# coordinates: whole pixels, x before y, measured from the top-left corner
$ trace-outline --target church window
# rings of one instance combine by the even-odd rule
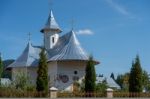
[[[75,76],[78,72],[76,71],[74,71]]]
[[[52,37],[52,43],[56,42],[55,41],[54,37]]]

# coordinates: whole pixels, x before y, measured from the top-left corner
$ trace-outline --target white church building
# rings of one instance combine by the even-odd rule
[[[85,74],[85,70],[86,64],[88,60],[89,56],[83,49],[80,44],[76,36],[76,33],[72,30],[67,33],[63,34],[65,35],[60,36],[60,33],[62,33],[62,31],[55,19],[51,10],[47,21],[44,27],[44,28],[41,29],[42,34],[43,32],[44,40],[44,46],[46,50],[47,54],[47,56],[48,62],[47,60],[48,66],[48,75],[49,79],[50,87],[55,87],[59,89],[57,90],[63,90],[72,91],[73,89],[73,83],[76,81],[80,81],[84,78]],[[14,80],[16,76],[17,75],[21,72],[27,73],[30,79],[32,84],[36,84],[37,72],[39,56],[39,54],[41,51],[42,46],[35,46],[29,41],[21,55],[11,64],[7,67],[12,71],[12,80]],[[95,64],[99,64],[99,62],[95,60]]]

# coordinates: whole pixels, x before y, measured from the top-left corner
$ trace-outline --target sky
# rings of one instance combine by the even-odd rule
[[[73,21],[73,27],[80,42],[82,47],[97,60],[100,61],[100,64],[96,66],[96,74],[103,74],[109,76],[112,72],[116,75],[125,73],[130,71],[131,65],[137,54],[140,56],[142,68],[150,73],[150,20],[150,0],[0,0],[0,51],[2,54],[3,60],[8,59],[16,59],[22,52],[26,46],[28,41],[28,33],[31,32],[31,40],[34,45],[43,45],[43,36],[40,30],[44,25],[48,17],[50,9],[52,9],[56,20],[63,31],[61,34],[62,35],[66,33],[71,30],[72,26],[72,19]]]

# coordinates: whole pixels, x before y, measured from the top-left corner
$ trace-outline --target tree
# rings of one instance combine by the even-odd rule
[[[124,73],[126,74],[119,74],[117,77],[116,81],[120,86],[122,91],[129,91],[129,75],[131,74],[128,73]]]
[[[129,92],[142,92],[142,70],[139,57],[138,54],[135,59],[135,61],[133,61],[132,66],[130,71],[129,82]]]
[[[88,92],[94,92],[95,90],[96,85],[95,80],[96,82],[96,76],[94,64],[93,58],[94,57],[90,56],[86,66],[86,70],[85,79],[85,91]]]
[[[113,71],[110,76],[114,81],[115,79],[115,77]]]
[[[103,83],[100,83],[96,84],[96,91],[99,92],[105,92],[108,86],[107,87],[107,83],[104,79],[104,81],[101,82]]]
[[[36,87],[37,91],[46,93],[47,95],[48,93],[48,70],[47,72],[48,69],[47,60],[45,52],[45,49],[43,48],[40,54],[39,64],[37,72],[37,76]]]
[[[6,69],[7,67],[8,66],[16,60],[13,59],[9,59],[7,60],[3,60],[2,64],[3,62],[3,72],[2,76],[3,78],[7,78],[11,79],[11,71]]]
[[[16,87],[14,88],[19,89],[27,91],[29,89],[34,88],[32,87],[36,88],[31,84],[31,82],[29,78],[26,74],[25,72],[17,72],[19,73],[15,76],[15,80],[11,83]]]
[[[1,52],[0,54],[0,84],[1,86],[1,81],[3,70],[3,65],[1,56]]]
[[[144,70],[142,76],[143,88],[144,89],[146,89],[144,90],[149,92],[150,90],[150,85],[149,76],[147,72],[147,71]]]

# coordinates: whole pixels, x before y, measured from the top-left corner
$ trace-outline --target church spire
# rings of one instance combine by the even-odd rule
[[[49,16],[44,28],[41,29],[42,34],[43,33],[48,32],[54,32],[58,33],[62,32],[62,31],[56,21],[53,14],[52,9],[49,14]]]

